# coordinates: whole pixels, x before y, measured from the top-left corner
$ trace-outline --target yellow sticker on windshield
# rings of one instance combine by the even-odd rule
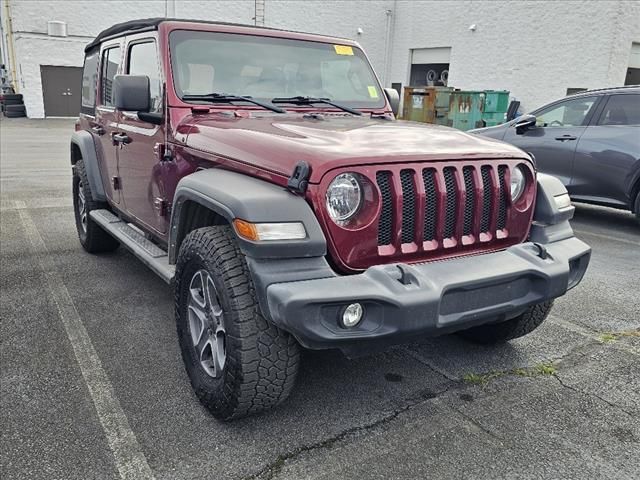
[[[354,55],[352,46],[340,45],[334,45],[335,52],[339,55]]]
[[[376,99],[378,98],[378,92],[376,87],[374,86],[368,86],[368,91],[371,98]]]

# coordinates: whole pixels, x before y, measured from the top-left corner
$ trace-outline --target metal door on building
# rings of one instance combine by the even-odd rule
[[[61,117],[77,117],[80,111],[81,99],[82,67],[48,66],[41,66],[41,74],[45,116],[50,117],[60,116]]]

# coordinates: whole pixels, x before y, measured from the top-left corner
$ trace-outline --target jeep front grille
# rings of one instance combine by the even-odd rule
[[[338,169],[325,176],[319,188],[321,194],[313,196],[316,208],[324,214],[329,251],[337,268],[346,271],[360,271],[375,265],[398,263],[414,263],[437,260],[463,255],[479,254],[506,248],[526,240],[532,220],[535,201],[535,170],[526,160],[510,158],[491,159],[469,158],[437,161],[392,162],[381,164],[350,166]],[[353,223],[340,226],[331,220],[322,201],[329,183],[337,174],[351,172],[363,178],[363,204]],[[511,201],[509,187],[511,169],[520,164],[527,170],[527,186],[521,200],[515,205]]]
[[[379,247],[392,246],[409,251],[442,249],[479,243],[489,243],[497,238],[503,238],[508,216],[508,192],[505,180],[506,165],[462,165],[457,166],[406,168],[399,170],[381,170],[376,173],[376,181],[381,193],[381,210],[378,219],[378,243]],[[394,225],[400,227],[400,232],[394,232]],[[401,200],[397,202],[397,196],[402,196]]]

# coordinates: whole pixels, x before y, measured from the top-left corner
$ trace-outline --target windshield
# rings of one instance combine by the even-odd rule
[[[225,33],[179,30],[170,34],[171,58],[175,89],[178,96],[220,93],[247,96],[267,101],[277,97],[307,96],[328,98],[338,103],[358,108],[380,108],[385,106],[381,89],[363,52],[355,47],[297,40]]]

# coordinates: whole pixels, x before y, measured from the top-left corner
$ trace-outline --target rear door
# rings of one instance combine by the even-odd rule
[[[168,204],[162,179],[163,170],[171,167],[168,163],[161,160],[159,146],[164,143],[164,127],[138,119],[137,112],[121,112],[119,127],[120,132],[126,134],[129,143],[119,145],[119,167],[122,178],[124,200],[127,212],[151,229],[161,234],[166,232],[168,221]],[[146,75],[150,81],[150,113],[162,113],[162,89],[160,61],[155,38],[147,36],[128,37],[125,73],[133,75]]]
[[[98,148],[98,153],[101,157],[102,176],[106,193],[114,203],[120,203],[120,176],[118,170],[117,148],[113,145],[112,134],[117,133],[118,119],[118,113],[115,109],[112,88],[113,80],[116,74],[120,73],[122,58],[121,40],[112,42],[106,43],[101,50],[100,74],[98,86],[98,97],[96,101],[95,118],[90,122],[92,132]]]
[[[586,97],[571,98],[558,102],[534,112],[537,119],[536,127],[528,130],[522,135],[516,134],[515,128],[508,128],[503,140],[535,155],[537,168],[541,172],[555,176],[561,180],[566,187],[571,181],[575,150],[579,139],[585,130],[587,124],[593,113],[599,97],[595,96],[584,96]]]
[[[630,207],[629,191],[634,167],[640,160],[640,94],[619,93],[603,98],[604,104],[580,138],[576,150],[573,173],[569,191],[575,198]]]

